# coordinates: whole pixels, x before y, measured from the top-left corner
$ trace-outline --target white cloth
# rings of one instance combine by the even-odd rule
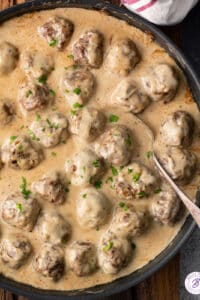
[[[171,25],[176,24],[182,21],[191,9],[197,4],[198,0],[121,0],[122,4],[123,4],[130,10],[138,14],[153,23],[160,25]]]

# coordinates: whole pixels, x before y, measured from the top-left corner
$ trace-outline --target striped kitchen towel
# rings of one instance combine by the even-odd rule
[[[121,0],[122,4],[125,6],[130,10],[138,14],[153,23],[161,25],[171,25],[176,24],[182,21],[191,9],[197,4],[198,0]]]

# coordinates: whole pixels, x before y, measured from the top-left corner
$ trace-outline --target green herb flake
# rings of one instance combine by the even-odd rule
[[[76,87],[73,91],[74,94],[79,95],[81,94],[81,89],[77,87],[77,89]]]
[[[128,174],[131,174],[133,171],[133,169],[129,168],[128,169]]]
[[[111,169],[113,176],[117,176],[118,175],[118,171],[115,167],[111,165]]]
[[[84,107],[83,105],[77,102],[73,104],[73,108],[76,109],[80,109]]]
[[[53,151],[52,150],[51,154],[53,157],[57,156],[57,153]]]
[[[162,192],[162,189],[160,188],[157,189],[153,192],[156,194],[160,194],[158,193]]]
[[[54,47],[58,45],[58,40],[54,39],[50,41],[49,44],[50,47]]]
[[[10,136],[10,142],[12,143],[16,140],[18,136]]]
[[[128,138],[125,140],[127,141],[125,141],[128,146],[132,146],[132,140],[130,135],[128,133]]]
[[[70,110],[70,114],[73,116],[77,115],[76,114],[76,111],[74,110]]]
[[[67,186],[64,190],[66,194],[67,193],[70,191],[68,187]]]
[[[26,96],[27,98],[32,94],[33,94],[31,90],[29,90],[26,92]]]
[[[133,176],[133,178],[132,178],[134,182],[137,182],[139,180],[140,176],[140,174],[139,173],[135,173]]]
[[[41,119],[41,117],[38,113],[36,116],[36,120],[38,123]]]
[[[27,181],[25,177],[22,177],[22,184],[20,186],[21,192],[25,200],[26,199],[27,200],[28,199],[30,194],[31,194],[31,191],[29,190],[27,190]]]
[[[78,68],[78,65],[74,64],[73,67],[74,70]]]
[[[150,159],[151,158],[153,153],[151,152],[153,151],[148,151],[146,154],[147,158]]]
[[[23,211],[23,207],[21,203],[16,203],[16,207],[20,212],[21,214]]]
[[[18,151],[22,151],[23,150],[23,146],[20,144],[17,149]]]
[[[33,141],[40,141],[40,140],[35,134],[32,130],[31,131],[29,128],[28,133]]]
[[[124,211],[128,211],[128,208],[125,202],[120,202],[119,205],[119,207],[123,208]]]
[[[118,122],[119,118],[117,115],[111,114],[109,117],[109,122],[114,123]]]
[[[56,92],[54,90],[50,89],[49,91],[52,96],[55,97],[56,96]]]
[[[113,246],[113,242],[111,241],[110,241],[103,247],[103,251],[106,252],[110,250],[110,248],[111,250]]]
[[[99,160],[98,159],[94,161],[93,160],[92,165],[96,168],[100,167],[99,166]]]
[[[102,181],[98,180],[100,181],[96,181],[94,184],[94,186],[96,189],[100,189],[102,186]]]
[[[109,177],[106,179],[106,183],[113,182],[113,177]]]
[[[74,55],[71,54],[67,56],[69,59],[74,59]]]
[[[42,84],[45,84],[47,80],[47,77],[45,75],[41,75],[38,79],[38,82]]]
[[[83,194],[82,197],[82,198],[86,198],[87,196],[87,194]]]
[[[51,122],[47,117],[46,121],[49,127],[51,128],[58,129],[59,127],[59,125]]]
[[[139,197],[140,198],[148,197],[148,193],[144,192],[146,191],[142,191],[137,194]]]

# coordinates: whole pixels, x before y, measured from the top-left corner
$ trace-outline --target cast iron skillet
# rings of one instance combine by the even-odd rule
[[[48,300],[61,299],[70,300],[93,299],[121,292],[137,284],[145,279],[164,265],[174,256],[193,231],[195,225],[190,216],[188,217],[179,233],[165,250],[160,253],[155,259],[139,270],[125,277],[103,285],[83,290],[69,291],[71,292],[46,290],[37,289],[27,285],[19,283],[1,276],[0,277],[0,287],[13,292],[30,298]],[[0,23],[14,17],[30,12],[47,9],[52,9],[58,7],[76,7],[81,8],[103,10],[116,18],[121,19],[138,28],[152,35],[159,44],[172,56],[183,71],[187,79],[195,100],[200,108],[200,85],[193,69],[188,61],[176,47],[167,37],[151,24],[138,16],[127,11],[126,9],[117,7],[105,1],[95,0],[65,0],[61,1],[57,0],[37,0],[15,6],[0,12]],[[200,200],[200,193],[198,190],[197,199]]]

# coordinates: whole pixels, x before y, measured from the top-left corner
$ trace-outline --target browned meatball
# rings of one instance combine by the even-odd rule
[[[13,71],[15,68],[17,64],[18,58],[19,55],[18,50],[16,47],[9,43],[4,41],[0,45],[0,74],[2,75],[6,75]]]
[[[101,157],[102,157],[110,163],[114,165],[126,165],[130,160],[133,148],[133,144],[131,132],[126,126],[122,125],[115,125],[106,130],[100,137],[98,141],[94,144],[95,152]]]
[[[175,71],[170,65],[166,64],[162,63],[164,64],[158,64],[152,67],[150,70],[146,71],[145,75],[142,78],[143,86],[146,92],[154,101],[158,101],[162,100],[165,104],[166,103],[170,101],[175,97],[177,90],[179,82]]]
[[[111,232],[108,231],[108,232],[103,235],[100,242],[99,246],[98,253],[99,264],[104,273],[109,274],[115,274],[117,273],[124,267],[129,263],[132,255],[132,248],[130,242],[126,239],[117,236]]]
[[[144,232],[147,226],[148,220],[148,216],[146,212],[141,211],[137,211],[135,207],[130,203],[120,202],[115,210],[113,219],[110,226],[110,231],[116,234],[116,236],[124,238],[128,238],[131,242],[137,236]]]
[[[62,204],[65,201],[66,197],[66,193],[68,190],[60,173],[56,172],[52,172],[43,176],[41,179],[36,182],[33,183],[32,186],[33,191],[40,197],[46,201],[47,201],[53,204],[58,205]]]
[[[160,192],[157,198],[154,199],[151,205],[151,213],[154,219],[159,222],[163,224],[170,224],[175,222],[180,211],[181,204],[180,199],[179,199],[174,191],[168,188],[166,191],[166,189]]]
[[[3,99],[1,100],[0,101],[0,127],[3,127],[11,122],[13,118],[15,113],[14,108],[14,106],[9,102],[11,101]]]
[[[184,111],[179,110],[168,116],[161,126],[160,131],[160,138],[166,145],[175,146],[181,146],[185,147],[189,146],[192,142],[193,133],[194,129],[194,121],[190,114]]]
[[[55,16],[57,17],[52,18],[44,24],[42,26],[38,27],[38,32],[40,36],[46,40],[51,47],[55,47],[59,50],[62,50],[69,41],[73,32],[73,25],[70,21],[60,17]]]
[[[43,153],[38,145],[35,143],[29,138],[25,136],[12,136],[3,144],[2,149],[2,162],[6,164],[10,167],[14,169],[18,169],[27,170],[31,169],[37,166],[43,159],[44,158]]]
[[[0,246],[0,255],[3,262],[8,265],[8,267],[13,269],[17,269],[22,266],[31,253],[32,249],[32,247],[28,239],[22,236],[17,235],[13,235],[3,240]]]
[[[126,76],[131,72],[139,61],[140,60],[137,48],[135,44],[131,39],[127,38],[122,38],[124,39],[118,39],[113,41],[110,47],[108,54],[106,58],[106,68],[112,72],[113,73],[115,73],[119,75]]]
[[[33,266],[36,272],[40,274],[45,277],[51,278],[56,281],[60,279],[62,276],[64,272],[65,265],[64,260],[64,255],[63,251],[59,246],[50,244],[51,243],[47,243],[43,244],[36,256],[33,262]]]
[[[38,217],[40,211],[40,207],[36,199],[31,196],[31,194],[27,195],[28,197],[24,196],[20,193],[16,193],[8,196],[3,200],[1,212],[3,221],[12,226],[28,231],[32,231]]]
[[[89,30],[84,33],[81,36],[75,43],[73,47],[73,49],[74,61],[79,64],[86,65],[91,66],[89,67],[99,68],[102,63],[103,57],[103,38],[102,34],[95,30]]]
[[[94,272],[97,268],[97,260],[96,247],[91,242],[85,241],[74,241],[67,250],[67,254],[68,262],[70,269],[78,276],[86,276]]]
[[[166,147],[165,151],[160,154],[159,153],[160,160],[166,170],[172,178],[174,180],[181,184],[186,184],[190,182],[193,177],[197,167],[197,158],[195,154],[187,150],[176,147]]]

